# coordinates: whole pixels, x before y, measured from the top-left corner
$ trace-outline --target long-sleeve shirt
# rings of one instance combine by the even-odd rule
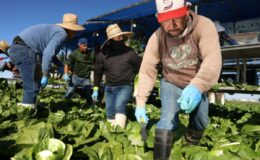
[[[8,57],[4,54],[0,53],[0,71],[4,71],[6,64],[6,63],[10,61],[9,57]]]
[[[4,67],[6,62],[2,61],[0,61],[0,71],[4,71]]]
[[[41,55],[42,57],[42,71],[47,73],[51,66],[53,56],[58,53],[59,50],[62,45],[66,40],[67,39],[67,35],[66,31],[62,28],[58,26],[49,24],[41,24],[39,25],[35,25],[30,27],[26,29],[17,35],[25,42],[25,44],[28,46],[37,53]]]
[[[138,73],[140,66],[141,62],[141,58],[136,54],[134,50],[128,47],[122,52],[118,53],[114,53],[111,55],[107,55],[102,52],[99,53],[96,57],[96,61],[94,69],[94,86],[99,86],[103,73],[106,77],[106,85],[115,86],[120,85],[131,84],[134,80],[135,75]]]
[[[137,106],[144,106],[157,78],[157,64],[162,61],[163,69],[163,78],[181,88],[183,88],[190,84],[197,86],[202,93],[208,91],[217,81],[219,77],[222,63],[220,46],[217,32],[214,23],[208,18],[190,12],[190,22],[188,22],[185,30],[182,35],[177,38],[170,37],[160,28],[150,37],[144,55],[139,74],[139,82],[136,100],[137,100]]]
[[[89,79],[90,77],[91,72],[93,64],[94,64],[94,54],[90,53],[92,52],[85,53],[81,53],[79,49],[75,49],[70,55],[69,54],[68,61],[65,63],[69,65],[72,70],[73,74],[74,74],[82,78],[86,78]]]

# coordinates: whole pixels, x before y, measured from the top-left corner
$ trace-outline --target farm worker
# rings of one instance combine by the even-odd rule
[[[10,46],[9,46],[8,42],[7,42],[3,40],[1,41],[0,42],[0,53],[7,54],[8,54],[8,50]]]
[[[65,64],[67,61],[68,57],[72,52],[75,49],[72,49],[72,47],[74,48],[74,45],[72,46],[70,41],[68,42],[62,46],[62,47],[56,56],[58,61],[62,63],[62,65],[58,67],[57,71],[58,77],[58,79],[62,79],[64,72],[64,68]]]
[[[133,49],[125,45],[125,41],[133,36],[133,32],[123,32],[118,24],[111,24],[106,28],[107,40],[103,44],[101,48],[102,52],[96,55],[96,62],[94,68],[94,85],[92,97],[94,101],[98,99],[98,91],[101,80],[103,73],[106,77],[105,86],[104,93],[105,91],[106,113],[107,119],[111,124],[115,126],[117,125],[124,128],[126,123],[126,106],[132,94],[133,90],[133,84],[135,75],[138,73],[141,62],[141,59]]]
[[[8,69],[8,64],[10,60],[9,59],[7,55],[7,52],[10,46],[9,45],[6,41],[0,41],[0,51],[1,55],[0,60],[0,71],[3,71]]]
[[[17,66],[20,71],[23,83],[23,98],[22,103],[17,104],[22,106],[34,108],[35,106],[37,96],[40,88],[46,86],[48,82],[49,72],[53,58],[58,52],[63,43],[70,39],[74,38],[76,32],[84,30],[84,27],[78,25],[78,19],[77,15],[69,13],[65,13],[63,17],[63,23],[57,24],[56,25],[50,24],[45,24],[35,25],[28,28],[23,31],[15,37],[11,46],[9,50],[9,55],[13,63]]]
[[[19,75],[19,71],[18,70],[14,65],[11,61],[10,63],[10,58],[8,56],[8,50],[10,46],[9,45],[6,41],[2,40],[4,41],[0,41],[0,55],[1,53],[0,62],[0,71],[3,71],[8,70],[12,72],[14,76],[14,77]]]
[[[189,114],[189,124],[185,134],[185,138],[188,144],[198,144],[203,135],[203,131],[208,123],[208,100],[205,93],[217,82],[219,77],[222,63],[220,46],[217,32],[214,23],[208,18],[196,14],[189,9],[190,4],[183,0],[156,0],[157,14],[157,19],[160,24],[160,28],[155,31],[148,41],[139,73],[139,82],[136,100],[136,107],[135,116],[140,123],[141,118],[148,122],[148,118],[146,114],[145,104],[150,93],[155,83],[158,71],[157,66],[161,64],[163,77],[160,81],[160,95],[162,107],[162,113],[156,127],[154,149],[154,159],[159,160],[164,160],[169,159],[171,151],[174,132],[177,128],[178,122],[178,113],[182,110]]]
[[[90,51],[88,49],[88,40],[85,38],[80,38],[78,42],[78,46],[79,48],[73,51],[69,56],[67,62],[65,62],[64,72],[63,79],[66,81],[70,81],[70,78],[68,74],[69,67],[72,72],[72,77],[71,84],[69,84],[69,86],[68,90],[65,95],[65,98],[71,98],[76,88],[80,86],[82,87],[83,93],[86,99],[87,103],[87,104],[92,105],[93,101],[91,95],[91,89],[90,76],[92,68],[94,61],[94,54]]]

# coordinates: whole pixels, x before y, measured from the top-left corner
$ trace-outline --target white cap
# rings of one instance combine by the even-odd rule
[[[156,0],[156,5],[158,17],[158,22],[161,22],[166,21],[170,19],[182,17],[186,15],[188,8],[187,6],[192,4],[190,3],[186,3],[186,1],[184,0]]]

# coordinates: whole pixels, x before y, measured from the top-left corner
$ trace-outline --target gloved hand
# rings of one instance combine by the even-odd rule
[[[7,56],[4,60],[4,62],[11,62],[10,58],[8,57]]]
[[[0,61],[6,62],[10,62],[10,58],[8,57],[0,57]]]
[[[180,97],[177,101],[179,104],[180,102],[180,106],[183,111],[184,109],[186,113],[191,113],[197,106],[200,102],[202,97],[202,93],[199,90],[195,85],[190,84],[184,88]]]
[[[93,87],[93,91],[92,98],[95,102],[96,101],[98,100],[98,87]]]
[[[135,115],[136,118],[139,123],[141,123],[141,119],[145,122],[143,123],[148,123],[149,118],[148,118],[146,114],[146,110],[144,106],[136,106]]]
[[[48,81],[48,77],[47,76],[43,76],[41,80],[41,86],[44,87],[47,85]]]
[[[66,73],[63,75],[63,79],[66,81],[69,81],[70,79],[69,75]]]

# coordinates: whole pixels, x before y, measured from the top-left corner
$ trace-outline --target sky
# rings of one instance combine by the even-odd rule
[[[11,44],[14,37],[27,27],[38,24],[54,24],[62,22],[62,18],[64,13],[73,13],[78,15],[79,24],[84,24],[86,20],[98,16],[108,13],[114,10],[120,9],[139,2],[141,2],[144,0],[1,0],[1,11],[0,36],[0,40],[4,40]],[[4,77],[11,78],[13,75],[6,71],[7,72],[0,72],[0,77]]]
[[[24,29],[30,26],[37,24],[54,24],[62,22],[62,17],[64,13],[73,13],[78,14],[79,24],[82,24],[88,19],[105,14],[106,13],[131,5],[138,2],[142,2],[142,0],[1,0],[1,11],[0,36],[0,40],[5,40],[9,43],[11,43],[13,38]]]

